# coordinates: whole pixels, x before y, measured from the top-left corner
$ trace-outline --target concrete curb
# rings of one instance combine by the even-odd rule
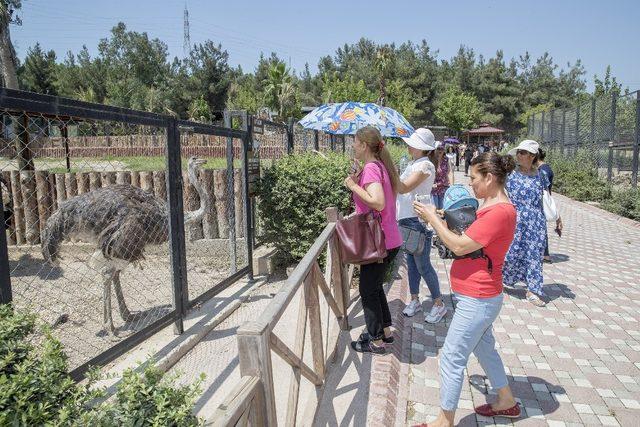
[[[250,286],[236,299],[229,304],[218,314],[204,323],[199,322],[193,325],[184,333],[189,335],[185,340],[156,362],[156,367],[166,372],[191,350],[207,335],[219,324],[232,314],[237,308],[249,298],[251,293],[267,282],[267,278],[259,278],[255,283]]]

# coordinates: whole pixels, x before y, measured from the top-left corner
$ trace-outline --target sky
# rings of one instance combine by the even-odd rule
[[[593,74],[603,75],[607,65],[611,65],[613,74],[622,85],[632,90],[640,89],[640,1],[543,0],[395,1],[326,0],[319,2],[297,1],[187,0],[191,44],[212,40],[228,51],[230,66],[241,65],[245,72],[254,70],[262,53],[275,52],[299,72],[309,63],[313,73],[321,56],[333,54],[338,47],[365,37],[380,43],[401,43],[409,40],[417,43],[425,39],[433,50],[438,50],[438,59],[448,59],[455,55],[460,45],[465,45],[488,58],[503,49],[507,61],[528,51],[534,59],[548,51],[560,67],[581,59],[586,71],[587,88],[593,90]],[[167,44],[171,56],[183,57],[183,26],[184,0],[22,0],[22,26],[11,26],[12,39],[21,60],[37,41],[46,49],[54,49],[60,61],[69,50],[77,53],[85,44],[91,53],[95,53],[100,39],[108,36],[111,28],[121,20],[128,29],[147,33],[152,38],[159,38]]]

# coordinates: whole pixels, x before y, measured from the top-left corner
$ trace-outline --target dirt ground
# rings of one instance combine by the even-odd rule
[[[51,326],[54,336],[61,340],[69,357],[69,364],[72,369],[103,352],[119,341],[106,333],[102,326],[103,310],[103,277],[87,263],[95,248],[93,244],[77,243],[64,243],[59,267],[51,267],[44,263],[39,246],[29,246],[9,247],[10,271],[14,303],[16,307],[29,309],[37,314],[43,322]],[[139,314],[137,320],[126,323],[120,317],[115,296],[112,290],[112,314],[115,326],[120,336],[125,337],[147,325],[171,311],[172,299],[171,271],[168,248],[166,244],[161,246],[149,247],[140,268],[129,266],[121,273],[121,282],[125,300],[130,311]],[[190,299],[193,299],[218,283],[231,274],[228,240],[214,240],[204,239],[194,242],[187,242],[187,276]],[[236,247],[238,256],[236,265],[241,269],[246,263],[246,252],[243,240],[238,240]]]

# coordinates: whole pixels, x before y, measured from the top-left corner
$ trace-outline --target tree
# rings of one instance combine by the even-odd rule
[[[57,88],[56,84],[57,76],[57,69],[56,56],[55,52],[51,50],[45,53],[37,42],[34,47],[29,49],[24,64],[18,69],[21,86],[24,90],[51,95],[57,95]]]
[[[375,65],[379,81],[379,93],[378,104],[384,106],[387,98],[387,80],[389,77],[390,71],[393,67],[394,63],[394,53],[391,47],[387,46],[384,46],[377,49],[375,61]]]
[[[334,72],[332,77],[326,74],[323,78],[322,95],[324,103],[335,102],[346,102],[350,101],[361,102],[375,102],[376,98],[375,92],[369,90],[362,79],[358,80],[350,76],[343,80],[339,78],[338,73]]]
[[[463,92],[456,86],[452,85],[446,90],[438,104],[435,115],[444,125],[458,133],[464,129],[469,129],[477,125],[481,112],[481,108],[477,99],[475,96]]]
[[[13,45],[10,36],[9,24],[14,23],[20,25],[21,21],[20,18],[15,17],[14,13],[21,8],[21,0],[0,0],[0,63],[2,70],[2,76],[5,87],[12,89],[19,89],[19,84],[17,74],[17,65],[18,63]]]
[[[594,96],[598,97],[615,94],[617,95],[621,94],[622,90],[622,85],[618,84],[615,77],[611,76],[611,67],[612,66],[608,65],[605,71],[604,79],[600,79],[596,74],[594,77],[594,84],[595,88],[594,92]]]
[[[276,111],[281,120],[282,119],[294,115],[296,110],[296,98],[295,87],[292,80],[292,77],[284,62],[278,62],[270,66],[267,78],[263,81],[264,85],[264,98],[266,106]]]
[[[211,111],[219,111],[224,109],[232,79],[232,75],[231,70],[228,65],[228,55],[227,51],[223,50],[220,44],[216,45],[208,39],[205,43],[195,45],[191,51],[189,56],[185,62],[189,73],[189,78],[188,89],[193,100],[203,95]]]
[[[208,104],[203,95],[201,97],[193,100],[190,106],[189,111],[189,120],[200,122],[208,123],[211,119],[211,112]]]

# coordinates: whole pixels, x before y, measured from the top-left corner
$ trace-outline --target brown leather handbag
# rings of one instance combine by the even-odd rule
[[[339,220],[336,225],[336,229],[343,263],[364,265],[383,261],[387,254],[384,234],[381,223],[381,214],[376,211],[372,211],[362,214],[355,214],[343,219]],[[381,176],[385,177],[380,165],[377,161],[376,164],[381,170]]]

